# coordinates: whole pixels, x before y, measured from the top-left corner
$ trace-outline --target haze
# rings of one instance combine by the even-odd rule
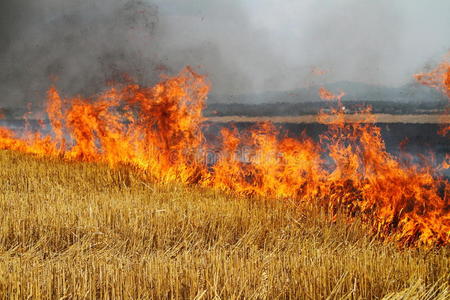
[[[440,60],[450,47],[450,0],[419,1],[323,0],[284,1],[266,0],[219,1],[209,0],[152,0],[145,1],[131,0],[81,0],[69,1],[47,0],[2,0],[0,4],[0,106],[22,105],[43,97],[46,89],[53,83],[68,95],[96,93],[109,79],[120,80],[121,74],[126,73],[141,83],[150,84],[157,81],[161,73],[174,74],[186,65],[191,65],[210,79],[214,94],[263,93],[269,91],[286,91],[314,84],[341,81],[353,81],[386,86],[400,86],[412,82],[411,75]],[[313,69],[327,70],[325,75],[314,74]]]

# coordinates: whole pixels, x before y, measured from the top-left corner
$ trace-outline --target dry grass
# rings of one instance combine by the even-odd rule
[[[279,201],[239,199],[209,190],[171,186],[148,185],[127,169],[112,171],[101,165],[67,163],[36,159],[9,152],[0,152],[0,296],[5,299],[127,299],[169,298],[188,299],[232,299],[239,298],[262,299],[290,298],[305,299],[449,299],[450,250],[400,250],[394,245],[379,242],[367,235],[364,226],[357,222],[351,225],[340,219],[332,225],[318,209]]]
[[[372,115],[378,123],[395,123],[418,124],[450,124],[450,115],[428,114],[403,114],[399,115],[387,114],[382,114],[373,114],[369,117],[363,114],[346,114],[345,119],[347,123],[362,122],[371,122]],[[303,115],[301,116],[259,116],[255,117],[245,116],[215,116],[207,118],[210,122],[224,123],[235,122],[257,123],[255,122],[289,123],[297,124],[302,123],[311,124],[318,123],[318,115]]]

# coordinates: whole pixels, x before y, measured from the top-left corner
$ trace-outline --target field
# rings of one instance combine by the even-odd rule
[[[297,124],[302,123],[309,124],[313,124],[317,123],[317,115],[287,116],[258,116],[254,117],[250,116],[221,116],[209,117],[208,120],[212,122],[224,123],[233,122],[244,122],[248,123],[263,122],[269,121],[275,123],[292,123]],[[379,114],[372,114],[377,122],[382,123],[396,123],[419,124],[446,124],[450,123],[450,116],[446,115],[430,114],[401,114],[397,115],[391,114]],[[371,118],[368,118],[364,114],[358,115],[350,114],[345,116],[345,119],[347,123],[366,121]]]
[[[397,245],[379,241],[359,222],[348,224],[342,216],[332,223],[322,211],[309,205],[269,199],[249,199],[226,195],[210,189],[150,184],[131,170],[124,168],[114,170],[99,164],[61,162],[55,159],[40,159],[3,150],[0,154],[0,294],[2,299],[127,299],[169,298],[178,299],[234,299],[238,298],[261,299],[291,298],[306,299],[449,299],[450,248],[428,250],[412,249],[399,249]]]

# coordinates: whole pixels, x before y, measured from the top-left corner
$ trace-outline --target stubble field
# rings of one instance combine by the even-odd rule
[[[69,163],[50,159],[41,159],[6,151],[0,151],[0,298],[5,299],[146,299],[156,298],[179,299],[275,299],[279,298],[316,299],[448,299],[450,295],[450,249],[400,249],[395,244],[379,241],[358,221],[350,224],[342,217],[333,222],[319,209],[310,204],[267,199],[246,199],[196,187],[153,185],[128,168],[113,170],[98,164]]]

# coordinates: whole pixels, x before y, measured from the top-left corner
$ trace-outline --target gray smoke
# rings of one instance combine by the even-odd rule
[[[20,104],[42,98],[49,85],[54,83],[65,93],[70,95],[95,93],[110,80],[120,81],[125,72],[140,82],[153,80],[155,66],[151,51],[146,51],[146,44],[158,39],[155,32],[158,22],[158,11],[156,6],[142,1],[133,0],[123,1],[83,1],[79,0],[73,1],[42,0],[26,1],[14,0],[8,5],[3,2],[2,13],[10,15],[10,21],[2,24],[3,46],[1,50],[0,92],[2,104]]]
[[[47,89],[53,82],[66,95],[82,94],[87,96],[102,89],[108,80],[120,81],[125,73],[144,85],[157,82],[161,73],[174,74],[186,65],[192,65],[200,72],[206,74],[212,83],[213,94],[264,93],[268,91],[290,90],[316,84],[343,80],[393,86],[399,86],[410,82],[412,74],[423,69],[424,65],[438,61],[450,45],[450,2],[446,0],[433,0],[433,5],[418,1],[326,0],[279,1],[275,0],[88,0],[1,0],[0,8],[0,106],[22,105],[27,102],[42,100]],[[315,67],[329,71],[320,77],[310,73]]]

